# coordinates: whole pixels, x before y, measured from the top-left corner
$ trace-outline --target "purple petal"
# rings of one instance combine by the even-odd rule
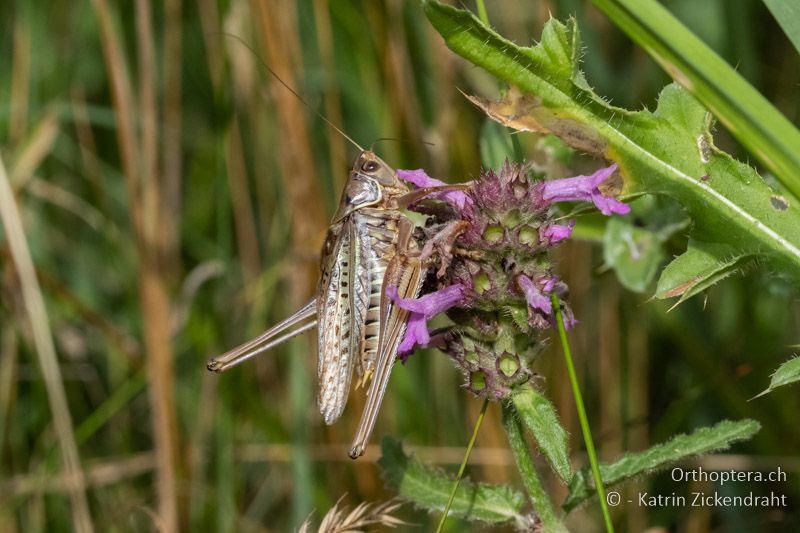
[[[412,184],[420,188],[440,186],[446,185],[446,183],[437,179],[430,177],[423,169],[409,170],[398,169],[396,172],[399,178]]]
[[[560,281],[560,277],[553,275],[548,278],[541,278],[538,280],[542,287],[542,292],[546,294],[550,294],[558,285]]]
[[[451,308],[464,301],[465,295],[465,286],[456,284],[415,299],[407,299],[399,297],[395,286],[388,286],[385,293],[399,307],[410,312],[405,335],[398,349],[398,355],[405,361],[404,355],[409,353],[417,346],[426,346],[430,341],[430,336],[427,327],[427,321],[434,316]]]
[[[626,214],[630,211],[630,207],[612,197],[604,196],[599,189],[599,185],[605,181],[617,170],[618,166],[614,164],[608,167],[601,169],[589,176],[580,176],[544,182],[542,195],[543,199],[550,202],[575,201],[591,201],[603,214],[607,216],[613,213]]]
[[[423,316],[427,319],[429,319],[436,315],[449,309],[463,301],[465,288],[460,284],[455,284],[442,289],[415,299],[406,299],[398,296],[396,287],[392,286],[387,287],[387,295],[401,308]]]
[[[530,278],[524,275],[520,275],[517,279],[519,285],[525,295],[528,305],[533,309],[539,310],[548,317],[552,314],[552,305],[550,299],[536,285]]]
[[[447,185],[447,183],[429,176],[423,169],[409,170],[398,169],[396,172],[399,178],[412,184],[419,188],[435,187]],[[434,193],[430,196],[443,199],[449,202],[459,209],[463,209],[470,200],[464,192],[460,191],[448,191],[446,192]]]
[[[566,330],[572,329],[579,322],[575,318],[572,309],[566,304],[562,306],[562,316],[564,324]]]
[[[601,195],[598,190],[597,194],[592,195],[592,201],[602,214],[608,216],[614,213],[623,215],[630,213],[630,206],[612,197],[608,197]]]
[[[408,320],[406,332],[402,341],[398,347],[398,356],[404,361],[416,346],[426,346],[430,341],[430,336],[427,327],[427,322],[423,316],[413,312]]]
[[[541,230],[541,239],[551,244],[549,245],[555,244],[570,237],[575,223],[574,219],[566,225],[562,225],[554,224],[546,227]]]

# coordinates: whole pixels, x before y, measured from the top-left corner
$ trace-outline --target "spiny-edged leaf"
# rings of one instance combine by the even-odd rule
[[[400,496],[413,502],[418,506],[432,512],[442,512],[450,495],[455,479],[439,469],[422,463],[403,452],[401,442],[386,436],[381,443],[382,455],[379,461],[385,480]],[[512,522],[521,529],[528,523],[527,519],[521,512],[526,500],[522,494],[507,486],[473,483],[462,479],[449,513],[470,520],[495,524]]]
[[[513,392],[512,399],[515,409],[520,418],[531,432],[542,452],[548,460],[553,469],[563,481],[568,482],[572,476],[568,453],[568,435],[559,422],[554,406],[546,397],[527,385]]]
[[[743,268],[754,259],[753,255],[743,254],[733,246],[726,244],[690,240],[686,252],[676,258],[664,269],[658,283],[655,296],[660,299],[680,296],[679,303],[703,291],[726,277]]]
[[[657,0],[592,0],[614,23],[654,58],[670,76],[687,88],[717,116],[734,136],[779,179],[784,186],[800,200],[800,131],[740,74],[675,17]],[[798,10],[784,7],[787,17],[786,21],[793,20],[794,24],[787,32],[798,27],[797,16]],[[797,0],[777,0],[772,4],[784,6],[797,6]],[[778,11],[772,10],[779,22]]]
[[[762,396],[774,390],[775,388],[800,381],[800,357],[795,357],[784,363],[772,374],[769,387],[761,393],[756,396],[755,398]]]
[[[676,232],[687,227],[689,221],[681,211],[678,205],[662,197],[647,196],[637,200],[631,204],[631,216],[623,217],[613,217],[607,221],[603,238],[604,262],[614,269],[622,285],[635,292],[645,292],[650,285],[666,256],[663,243]]]
[[[472,99],[491,117],[508,126],[521,130],[553,133],[574,148],[613,160],[618,163],[623,180],[625,194],[657,193],[671,196],[686,209],[693,221],[692,235],[700,241],[729,244],[735,257],[758,255],[760,260],[795,280],[800,279],[800,206],[772,190],[754,170],[717,150],[710,133],[711,116],[687,91],[672,83],[662,91],[656,111],[631,111],[611,106],[591,90],[577,68],[578,32],[572,20],[566,25],[551,19],[544,28],[541,43],[531,48],[517,46],[486,27],[470,13],[432,1],[423,4],[429,20],[455,52],[514,86],[500,102],[492,102],[478,98]]]
[[[732,443],[750,438],[760,429],[760,424],[753,420],[747,419],[735,422],[726,420],[718,423],[712,427],[702,428],[688,435],[682,434],[674,437],[665,443],[654,446],[644,451],[626,454],[612,464],[600,464],[601,477],[606,488],[630,478],[660,469],[678,461],[697,455],[728,448]],[[563,505],[564,510],[570,510],[595,494],[591,473],[588,468],[583,468],[575,474],[569,486],[569,494]]]

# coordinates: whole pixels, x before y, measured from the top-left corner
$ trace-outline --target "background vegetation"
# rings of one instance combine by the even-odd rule
[[[278,1],[50,2],[37,0],[4,3],[0,16],[0,150],[36,271],[14,259],[12,228],[6,221],[0,247],[0,530],[41,531],[81,529],[91,521],[96,529],[292,530],[314,509],[319,516],[345,494],[348,504],[390,498],[375,464],[377,445],[355,463],[345,453],[363,403],[356,394],[339,424],[325,428],[315,408],[314,348],[307,337],[220,377],[205,372],[204,361],[287,315],[313,293],[320,245],[354,150],[265,71],[264,63],[363,146],[385,136],[405,141],[376,143],[376,152],[397,168],[420,168],[449,181],[469,180],[480,169],[479,140],[486,118],[457,92],[495,94],[496,82],[446,49],[416,2]],[[788,484],[732,484],[723,490],[786,493],[791,507],[778,510],[616,507],[613,511],[619,528],[634,531],[657,525],[685,531],[740,530],[799,524],[797,389],[784,388],[749,403],[769,382],[769,374],[793,353],[800,327],[796,293],[764,268],[725,281],[668,313],[669,304],[624,290],[604,264],[598,233],[587,225],[583,242],[572,242],[558,252],[559,271],[571,287],[570,301],[581,324],[571,335],[600,455],[606,459],[724,419],[754,418],[764,426],[755,439],[725,454],[697,460],[706,468],[786,470]],[[800,111],[798,54],[759,0],[677,0],[664,4],[796,123]],[[490,21],[502,34],[527,45],[550,16],[578,18],[586,48],[582,68],[598,93],[627,108],[651,107],[668,77],[594,8],[577,1],[503,1],[488,4]],[[459,388],[459,377],[445,356],[431,351],[396,369],[375,434],[399,435],[423,460],[448,466],[459,462],[481,404]],[[473,479],[517,482],[496,405],[491,405],[469,463]],[[585,462],[563,361],[551,347],[540,359],[541,383],[571,434],[575,464]],[[714,487],[673,482],[664,474],[624,486],[627,493],[680,494]],[[581,532],[601,525],[595,507],[587,506],[569,524]],[[749,156],[719,127],[716,143],[744,161]],[[428,516],[406,507],[400,516],[427,529]],[[680,233],[668,242],[675,255],[686,247]]]

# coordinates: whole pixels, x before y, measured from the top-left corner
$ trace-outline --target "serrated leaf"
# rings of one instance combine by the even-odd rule
[[[747,419],[735,422],[726,420],[718,423],[712,427],[702,428],[688,435],[684,434],[678,435],[666,442],[652,447],[644,451],[626,454],[612,464],[600,464],[601,477],[606,488],[633,477],[658,470],[678,461],[694,456],[728,448],[732,443],[750,438],[760,429],[760,424],[754,420]],[[569,495],[562,506],[567,512],[595,494],[590,470],[584,467],[575,474],[569,486]]]
[[[382,455],[379,461],[385,481],[404,498],[413,502],[418,506],[432,512],[442,512],[450,495],[455,479],[440,469],[422,463],[413,457],[404,453],[400,442],[386,436],[381,443]],[[449,513],[469,520],[495,524],[513,522],[517,528],[524,528],[528,522],[521,512],[525,502],[524,496],[513,488],[502,485],[491,485],[462,480]]]
[[[658,0],[592,0],[614,23],[653,57],[670,76],[687,88],[710,109],[714,112],[733,135],[800,200],[800,131],[739,73],[675,17]],[[787,18],[778,15],[777,9],[773,13],[785,29],[783,22],[793,21],[792,30],[798,27],[796,1],[779,0],[769,3],[783,8]]]
[[[660,299],[676,297],[680,297],[679,303],[705,290],[714,284],[743,268],[754,259],[754,255],[743,255],[730,245],[690,240],[686,252],[675,259],[664,269],[658,283],[655,296]]]
[[[800,357],[795,357],[784,363],[772,374],[769,387],[758,395],[754,397],[754,399],[762,396],[772,391],[776,388],[781,386],[786,385],[800,381]]]
[[[537,443],[540,450],[545,456],[553,469],[563,481],[568,482],[572,476],[568,453],[568,434],[561,425],[553,405],[546,397],[530,387],[525,386],[517,389],[511,397],[516,411],[523,423],[527,426]]]
[[[732,257],[743,258],[758,255],[760,260],[795,280],[800,279],[800,206],[772,190],[754,170],[718,150],[709,132],[712,116],[686,91],[674,83],[662,90],[656,112],[642,111],[634,112],[611,106],[591,90],[577,68],[575,59],[580,48],[577,29],[572,21],[566,25],[554,20],[547,22],[540,44],[530,48],[517,46],[486,27],[470,13],[428,0],[424,5],[427,16],[452,50],[519,89],[510,91],[502,101],[494,102],[479,98],[473,99],[489,116],[510,127],[521,130],[553,133],[574,148],[613,160],[618,163],[624,183],[623,192],[627,194],[655,193],[668,195],[686,209],[693,221],[692,236],[697,240],[730,245]],[[719,277],[710,276],[703,280],[711,283]]]
[[[647,290],[666,257],[664,242],[676,232],[686,227],[689,221],[674,202],[667,202],[662,198],[648,196],[639,199],[631,204],[631,216],[621,217],[613,217],[607,221],[603,238],[604,263],[614,269],[621,284],[630,290],[641,293]]]

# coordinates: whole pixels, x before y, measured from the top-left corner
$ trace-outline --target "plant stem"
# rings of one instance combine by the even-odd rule
[[[557,325],[570,381],[574,397],[582,431],[591,467],[593,477],[607,532],[612,533],[614,530],[606,500],[605,491],[603,486],[596,454],[587,417],[572,358],[570,346],[567,338],[560,303],[556,295],[552,292],[551,297],[552,305],[556,313]]]
[[[488,27],[490,26],[488,17],[488,13],[486,9],[484,0],[477,0],[477,4],[478,16],[481,21]]]
[[[515,409],[511,403],[503,403],[503,423],[517,467],[534,509],[542,523],[543,530],[550,532],[566,531],[565,527],[560,520],[552,505],[552,503],[543,486],[531,458],[530,451],[524,437],[524,432]]]
[[[459,485],[464,473],[468,459],[477,437],[478,432],[484,418],[489,402],[487,397],[483,403],[478,417],[475,423],[473,433],[469,442],[463,459],[461,464],[452,490],[436,530],[436,533],[440,533],[442,530]]]

